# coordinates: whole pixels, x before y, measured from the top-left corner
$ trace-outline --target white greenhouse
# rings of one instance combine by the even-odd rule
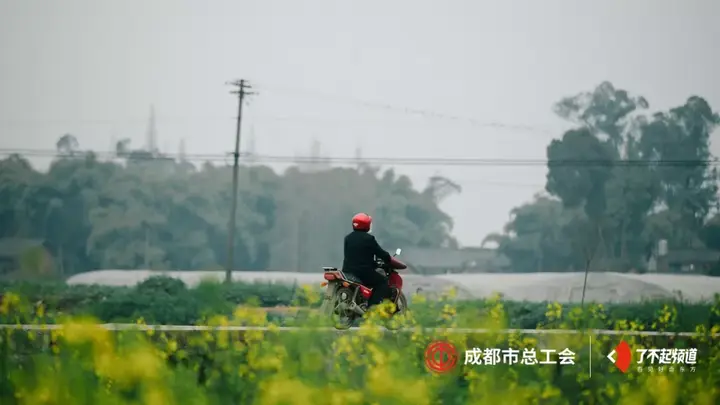
[[[499,293],[508,299],[523,301],[535,301],[580,302],[584,278],[584,273],[507,273],[487,273],[483,274],[461,274],[432,276],[404,275],[406,291],[410,294],[417,292],[434,295],[455,287],[458,292],[458,298],[480,298]],[[720,277],[713,277],[694,275],[597,273],[589,273],[586,295],[586,301],[603,303],[640,301],[645,299],[668,298],[680,295],[690,301],[712,300],[714,294],[720,293]],[[160,271],[138,270],[101,270],[75,275],[67,280],[67,284],[96,284],[114,286],[132,286],[154,275],[165,275],[183,280],[190,287],[204,280],[222,281],[225,274],[221,271]],[[233,272],[233,280],[249,282],[273,282],[315,285],[323,281],[321,273],[267,272],[239,272]]]

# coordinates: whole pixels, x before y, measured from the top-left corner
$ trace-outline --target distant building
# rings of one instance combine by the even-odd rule
[[[648,261],[648,271],[660,273],[687,273],[708,274],[712,269],[720,264],[720,251],[708,249],[688,249],[684,250],[669,250],[666,255],[662,255],[653,254]]]
[[[438,248],[421,248],[413,247],[403,249],[400,259],[407,264],[412,273],[423,274],[470,273],[504,272],[510,270],[510,262],[508,258],[498,253],[495,249],[481,248],[466,248],[460,249]]]

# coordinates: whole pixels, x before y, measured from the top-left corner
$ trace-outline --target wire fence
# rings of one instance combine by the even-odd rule
[[[720,333],[675,332],[663,331],[602,330],[598,329],[581,330],[559,329],[503,329],[459,328],[427,328],[417,327],[415,328],[403,328],[391,331],[396,332],[415,332],[419,331],[436,332],[445,332],[467,334],[518,334],[541,335],[575,335],[584,334],[612,336],[631,336],[702,337],[720,338]],[[205,331],[212,332],[224,331],[231,332],[263,331],[270,332],[314,331],[337,332],[358,332],[362,328],[354,327],[344,330],[340,330],[330,327],[323,327],[239,326],[180,325],[158,325],[109,323],[98,326],[111,331],[128,331],[189,332]],[[40,324],[0,324],[0,330],[45,331],[58,330],[64,329],[65,325],[53,324],[44,325]]]

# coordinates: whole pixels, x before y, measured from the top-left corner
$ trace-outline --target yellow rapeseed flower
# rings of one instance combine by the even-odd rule
[[[233,324],[240,325],[263,326],[267,323],[267,313],[261,308],[242,306],[238,306],[235,310],[233,314]]]
[[[96,344],[103,344],[109,341],[110,337],[109,331],[105,328],[97,324],[90,320],[85,319],[70,323],[64,325],[63,338],[71,344],[80,344],[88,342]]]
[[[388,314],[384,307],[369,316],[358,333],[348,332],[332,333],[306,331],[287,333],[252,331],[240,334],[206,332],[173,335],[159,332],[151,339],[142,331],[112,332],[86,318],[63,323],[65,330],[51,331],[48,339],[58,357],[44,351],[31,358],[36,367],[26,367],[23,359],[8,358],[18,375],[27,378],[11,382],[20,405],[62,405],[80,402],[79,393],[97,403],[105,405],[125,405],[130,402],[122,395],[129,390],[139,394],[132,404],[174,404],[178,402],[204,405],[208,403],[241,401],[261,405],[291,405],[438,404],[441,392],[449,398],[458,378],[464,378],[466,400],[457,403],[514,405],[537,404],[565,404],[572,395],[581,403],[597,403],[599,397],[607,404],[672,404],[681,396],[685,402],[701,405],[718,404],[718,389],[706,384],[715,376],[709,370],[720,361],[720,349],[712,347],[698,355],[697,373],[673,374],[630,373],[622,375],[615,372],[593,375],[593,384],[588,384],[588,373],[580,367],[575,374],[563,371],[563,379],[574,378],[575,384],[563,380],[563,386],[584,386],[581,393],[564,393],[556,382],[555,367],[489,367],[458,364],[454,373],[438,375],[423,369],[423,353],[428,343],[437,338],[455,343],[463,362],[462,351],[467,348],[546,347],[560,351],[566,346],[577,352],[587,343],[578,336],[503,335],[496,330],[506,325],[507,312],[498,297],[485,306],[464,312],[445,301],[428,305],[433,311],[427,318],[443,315],[447,325],[462,321],[488,325],[494,333],[467,334],[450,331],[427,332],[416,326],[412,333],[383,331]],[[207,324],[262,326],[268,325],[266,312],[259,308],[238,307],[232,318],[214,317]],[[556,303],[548,305],[548,318],[558,326],[572,326],[583,318],[575,308],[563,317],[563,307]],[[671,304],[657,313],[657,326],[672,325],[678,313]],[[595,354],[616,344],[620,336],[598,336],[593,346]],[[166,355],[186,353],[187,365],[170,368],[165,361]],[[9,342],[11,351],[28,341],[21,332],[18,339],[8,340],[6,334],[0,335],[1,343]],[[622,330],[641,330],[645,324],[620,320],[615,326]],[[635,349],[651,343],[649,339],[622,337]],[[45,314],[41,308],[24,307],[26,317],[41,313],[51,319],[55,314]],[[599,319],[606,315],[601,305],[590,305],[590,313]],[[720,325],[697,326],[696,331],[706,333],[720,331]],[[205,377],[204,387],[196,387],[196,378],[202,366]],[[652,340],[660,348],[663,342]]]
[[[654,375],[647,379],[646,383],[647,391],[654,400],[656,405],[672,405],[676,403],[678,391],[677,390],[677,386],[664,375]]]
[[[259,402],[260,405],[308,405],[317,403],[313,390],[301,381],[293,378],[282,376],[278,376],[261,384],[261,392]]]
[[[418,305],[423,304],[427,302],[427,298],[425,295],[419,294],[413,294],[412,297],[412,301],[414,305]]]
[[[360,405],[365,403],[365,394],[363,391],[351,390],[344,390],[333,387],[329,389],[324,389],[319,396],[327,401],[321,403],[324,403],[328,405]]]
[[[171,395],[164,387],[157,385],[151,385],[143,394],[143,403],[147,405],[156,405],[160,404],[167,405],[172,405],[174,402]]]
[[[563,308],[561,304],[557,302],[553,302],[555,303],[548,304],[547,309],[545,316],[550,322],[558,320],[562,318]]]
[[[12,309],[19,305],[21,301],[20,297],[18,295],[11,292],[8,292],[0,297],[0,314],[4,315],[9,313],[11,309]]]
[[[127,361],[128,363],[132,364],[132,371],[135,377],[142,380],[154,380],[158,379],[161,370],[164,366],[159,357],[159,352],[153,348],[148,347],[136,348],[128,354]]]
[[[429,405],[431,400],[431,396],[426,383],[424,379],[406,380],[402,380],[391,372],[388,367],[383,366],[368,367],[366,386],[371,396],[384,399],[381,403],[411,404],[416,405]]]

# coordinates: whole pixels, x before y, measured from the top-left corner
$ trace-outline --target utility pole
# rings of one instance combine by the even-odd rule
[[[245,79],[227,83],[237,88],[230,93],[238,95],[238,110],[235,140],[235,147],[233,155],[232,201],[230,218],[228,226],[227,257],[227,263],[225,279],[226,283],[230,283],[232,279],[232,273],[234,262],[234,243],[236,227],[236,217],[238,193],[238,174],[240,149],[242,114],[242,109],[244,101],[244,97],[255,93],[247,91],[252,88]]]

